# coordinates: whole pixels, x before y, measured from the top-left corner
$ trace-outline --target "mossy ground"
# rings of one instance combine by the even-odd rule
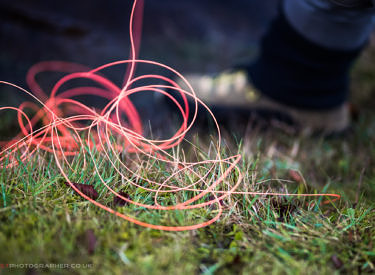
[[[240,169],[245,175],[243,188],[277,190],[288,188],[289,192],[323,192],[340,194],[342,198],[336,202],[318,206],[322,199],[273,198],[236,195],[224,201],[225,210],[221,219],[212,225],[202,229],[186,232],[165,232],[143,228],[120,219],[94,206],[78,197],[66,186],[51,157],[40,156],[17,168],[0,171],[1,194],[0,199],[0,264],[80,264],[82,268],[57,269],[0,268],[0,273],[66,274],[224,274],[236,273],[251,274],[275,273],[288,274],[375,273],[375,114],[372,109],[375,101],[373,97],[375,86],[374,51],[370,47],[356,66],[353,75],[353,100],[361,110],[351,132],[345,136],[334,138],[306,137],[291,135],[281,130],[260,131],[253,129],[242,140],[227,134],[224,141],[230,146],[222,154],[226,156],[239,152],[244,156]],[[79,169],[81,155],[72,160],[77,170],[71,176],[80,181],[91,179],[95,185],[95,179],[89,169],[85,171]],[[268,179],[279,179],[293,181],[287,184],[280,180],[260,188],[256,183]],[[117,176],[104,163],[101,168],[108,178]],[[154,219],[159,222],[169,218],[160,215]],[[194,213],[202,216],[211,214],[203,210]],[[189,217],[179,216],[175,222],[178,223]],[[158,171],[163,167],[156,167],[154,172]]]

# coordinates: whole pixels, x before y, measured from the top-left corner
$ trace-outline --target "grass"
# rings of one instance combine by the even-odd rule
[[[375,193],[375,115],[371,110],[371,98],[375,85],[375,71],[369,60],[375,60],[374,50],[369,47],[353,71],[353,88],[359,90],[353,99],[362,109],[351,133],[342,138],[326,139],[315,137],[292,136],[278,129],[264,132],[254,129],[238,140],[227,133],[224,139],[228,146],[222,153],[223,157],[239,152],[244,156],[240,166],[245,176],[241,190],[280,190],[292,192],[328,192],[342,194],[342,200],[320,206],[321,199],[272,198],[235,195],[224,201],[225,210],[221,219],[212,225],[198,230],[174,233],[148,229],[134,225],[104,211],[83,200],[65,185],[52,157],[39,152],[31,161],[12,169],[1,169],[0,174],[1,193],[0,198],[0,264],[81,264],[79,268],[0,268],[0,273],[23,274],[29,272],[63,274],[200,274],[263,273],[288,274],[375,273],[375,205],[373,201]],[[171,214],[151,213],[132,206],[123,206],[117,210],[155,222],[182,224],[189,223],[194,219],[211,217],[216,209],[201,209],[182,214],[175,212]],[[81,169],[83,154],[71,159],[73,169],[68,176],[74,181],[93,184],[99,193],[99,201],[111,205],[112,198],[98,183],[98,179],[93,172],[93,161],[86,170]],[[102,155],[94,152],[102,177],[118,186],[119,177]],[[166,168],[155,163],[139,169],[144,175],[154,178],[161,177]],[[136,200],[146,201],[152,199],[135,188],[125,187],[128,194]],[[281,179],[262,184],[255,183],[270,179]],[[195,145],[206,146],[204,141],[195,141]],[[177,198],[165,197],[163,203]]]

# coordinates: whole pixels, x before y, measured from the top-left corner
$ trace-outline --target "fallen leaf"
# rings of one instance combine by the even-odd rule
[[[116,206],[124,206],[129,204],[129,202],[125,200],[124,200],[118,196],[115,195],[114,199],[113,200],[113,204]],[[125,198],[130,199],[130,196],[126,193],[122,191],[118,192],[119,195]]]
[[[331,259],[336,269],[341,269],[343,265],[342,261],[336,256],[338,255],[332,255]]]
[[[94,252],[96,248],[97,244],[97,239],[93,230],[94,229],[88,229],[82,234],[77,237],[76,241],[86,249],[89,255],[92,255]]]
[[[299,172],[295,170],[289,169],[289,175],[294,181],[299,182],[297,183],[303,182],[303,179]]]
[[[76,183],[72,182],[72,183],[77,189],[90,198],[94,200],[96,200],[97,199],[99,195],[97,191],[96,191],[92,185],[86,184]],[[67,182],[65,182],[65,186],[66,185],[70,187],[70,184]]]
[[[97,244],[97,240],[93,230],[91,229],[87,229],[85,233],[85,239],[87,250],[90,255],[94,253]]]
[[[354,241],[354,237],[353,230],[349,230],[348,233],[348,240],[349,242],[353,242]]]

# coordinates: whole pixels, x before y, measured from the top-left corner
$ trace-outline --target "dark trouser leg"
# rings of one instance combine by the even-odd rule
[[[330,109],[341,105],[347,100],[349,81],[349,71],[352,64],[362,49],[369,35],[372,25],[373,9],[354,10],[343,9],[331,4],[326,0],[285,0],[279,16],[273,22],[263,38],[259,57],[249,68],[249,74],[254,85],[265,95],[282,103],[299,108],[310,109]]]

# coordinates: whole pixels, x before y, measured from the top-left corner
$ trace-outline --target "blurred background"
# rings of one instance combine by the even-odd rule
[[[129,22],[132,0],[78,0],[53,1],[41,0],[0,0],[0,79],[17,84],[27,89],[25,78],[29,68],[40,61],[59,60],[79,63],[93,68],[110,62],[129,58]],[[259,40],[272,19],[277,13],[280,0],[234,0],[230,1],[216,0],[144,0],[144,9],[142,37],[139,58],[157,61],[172,67],[182,73],[195,72],[210,73],[219,71],[238,63],[249,62],[255,57]],[[352,76],[353,102],[365,109],[374,109],[375,71],[373,67],[375,57],[374,39],[370,40],[370,45],[356,64]],[[158,103],[150,92],[131,97],[145,121],[152,120],[152,124],[157,127],[165,124],[167,108]],[[18,105],[23,101],[17,95],[14,89],[0,85],[0,105]],[[37,77],[45,89],[48,90],[65,74],[45,73]],[[105,72],[107,76],[117,80],[118,85],[122,82],[125,67],[118,70],[110,70]],[[137,66],[137,74],[151,73],[164,73],[154,67],[151,71],[141,66]]]
[[[0,0],[1,76],[14,81],[18,81],[23,78],[27,69],[33,64],[42,60],[65,60],[95,66],[115,60],[127,58],[129,50],[129,40],[128,25],[132,0],[122,1],[118,0],[106,1],[101,0],[59,1],[35,0]],[[214,70],[227,65],[237,59],[252,56],[254,45],[277,10],[277,0],[260,1],[256,0],[235,0],[231,1],[215,0],[145,0],[142,43],[140,57],[159,60],[181,70]]]
[[[129,55],[129,20],[132,1],[115,0],[109,1],[100,0],[58,1],[36,0],[0,0],[0,79],[26,87],[25,77],[28,69],[34,64],[41,61],[56,60],[68,61],[82,64],[93,68],[112,61],[127,59]],[[218,0],[144,0],[143,30],[139,58],[158,61],[174,68],[183,73],[190,72],[216,72],[237,63],[251,60],[256,53],[256,46],[267,25],[276,13],[278,0],[234,0],[230,1]],[[163,115],[160,111],[160,106],[155,106],[152,95],[145,94],[133,98],[143,117],[153,117],[154,113]],[[15,96],[14,90],[10,91],[5,87],[1,87],[1,105],[17,103],[20,99]],[[38,79],[48,91],[61,75],[55,73]],[[137,70],[137,74],[143,74],[141,65]]]

